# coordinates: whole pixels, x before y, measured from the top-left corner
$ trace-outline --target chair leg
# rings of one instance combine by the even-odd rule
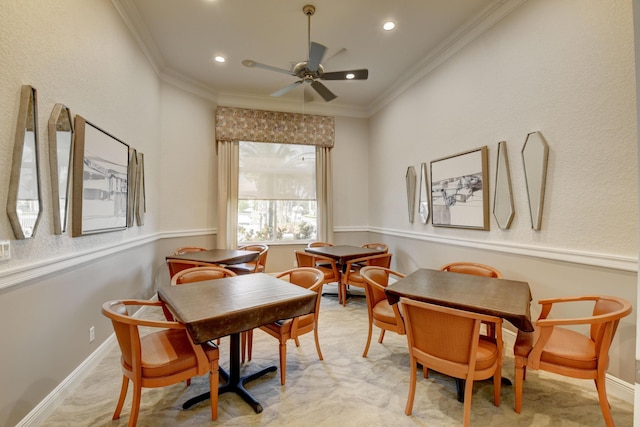
[[[120,395],[114,414],[112,418],[114,420],[119,419],[120,415],[126,396],[128,388],[129,381],[128,377],[127,377],[123,375],[123,379],[122,382]]]
[[[494,405],[499,408],[501,401],[501,385],[502,379],[501,370],[498,366],[498,368],[494,374],[493,378],[494,396]]]
[[[470,427],[471,407],[472,394],[473,386],[473,380],[468,378],[465,382],[464,404],[463,427]]]
[[[368,352],[372,335],[372,319],[370,318],[369,317],[368,334],[367,341],[365,347],[362,357],[366,357]]]
[[[604,376],[599,376],[595,380],[599,401],[600,407],[607,427],[614,427],[615,425],[613,418],[611,413],[606,391],[606,385],[605,381]]]
[[[137,418],[138,418],[141,401],[141,394],[142,388],[140,384],[136,384],[134,383],[132,403],[131,406],[131,411],[128,426],[131,427],[135,427],[137,423]]]
[[[340,285],[342,297],[342,305],[345,306],[346,306],[347,296],[347,284],[341,281],[339,287]]]
[[[378,343],[382,343],[383,341],[384,336],[385,332],[385,331],[386,330],[381,328],[380,334],[379,338]]]
[[[213,421],[217,420],[218,412],[218,394],[219,372],[219,362],[217,359],[211,362],[211,367],[209,376],[210,384],[210,394],[211,414],[211,418]]]
[[[514,389],[515,397],[515,403],[514,408],[516,413],[521,413],[522,400],[523,388],[524,376],[526,367],[523,365],[527,362],[521,358],[516,356],[515,361],[515,375],[514,373],[515,381]]]
[[[417,369],[416,371],[417,361],[412,356],[410,359],[411,366],[410,371],[410,380],[408,396],[405,411],[406,416],[411,415],[413,406],[416,386],[416,381]]]
[[[298,337],[296,337],[295,336],[294,341],[296,345],[296,347],[300,347],[300,343]]]
[[[286,377],[286,341],[282,341],[281,343],[280,341],[279,351],[281,379],[281,385],[285,385]]]
[[[316,347],[319,358],[319,360],[323,360],[323,356],[321,351],[319,341],[317,323],[314,328],[314,335]]]

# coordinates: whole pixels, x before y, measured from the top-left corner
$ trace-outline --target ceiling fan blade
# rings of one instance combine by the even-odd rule
[[[303,82],[304,81],[300,80],[295,82],[272,93],[270,96],[277,97],[284,95],[286,93],[299,85],[303,83]]]
[[[318,81],[314,80],[311,84],[312,88],[315,89],[318,94],[327,102],[332,100],[336,98],[337,96],[330,91],[325,85]]]
[[[242,60],[242,64],[247,67],[252,68],[260,68],[272,71],[283,73],[288,75],[295,76],[295,75],[292,71],[260,63],[259,63],[255,61],[246,59],[248,60]]]
[[[326,72],[322,74],[321,79],[326,80],[366,80],[368,77],[368,69],[360,69],[358,70],[350,70],[331,72]],[[346,77],[350,74],[354,74],[352,78]]]
[[[311,42],[310,47],[309,58],[307,62],[307,68],[312,72],[316,72],[326,52],[327,48],[325,46],[315,42]]]

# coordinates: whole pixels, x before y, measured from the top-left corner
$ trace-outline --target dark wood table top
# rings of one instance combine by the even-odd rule
[[[530,306],[531,296],[529,286],[526,282],[485,277],[427,269],[420,269],[388,286],[385,292],[390,303],[395,304],[403,297],[439,305],[500,317],[508,321],[523,332],[530,332],[534,330],[530,316]]]
[[[191,252],[180,255],[171,255],[166,257],[167,261],[171,259],[206,263],[217,264],[235,264],[254,261],[259,255],[259,251],[252,251],[232,249],[211,249],[205,251]]]
[[[167,304],[177,320],[185,324],[194,342],[198,344],[220,337],[252,329],[278,320],[291,318],[314,312],[317,293],[263,273],[255,273],[249,275],[245,275],[192,283],[187,285],[165,286],[158,289],[159,298]]]
[[[305,248],[305,251],[313,254],[322,255],[336,260],[340,264],[345,264],[350,260],[367,256],[385,253],[384,250],[347,245],[336,245],[332,246],[322,246]]]

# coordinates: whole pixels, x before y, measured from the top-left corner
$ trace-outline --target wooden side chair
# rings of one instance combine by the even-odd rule
[[[193,377],[209,373],[209,384],[211,392],[211,420],[217,420],[219,369],[219,351],[216,345],[209,343],[201,346],[193,343],[186,330],[184,325],[178,322],[147,320],[129,316],[127,306],[148,306],[159,307],[164,305],[161,301],[133,300],[117,300],[104,303],[101,312],[111,320],[122,355],[121,360],[121,367],[123,378],[119,399],[113,416],[114,420],[119,419],[127,393],[129,381],[133,383],[133,395],[128,426],[132,427],[136,425],[140,407],[142,388],[162,387],[188,380]],[[154,328],[158,330],[141,336],[139,329],[140,326]]]
[[[372,266],[362,267],[360,274],[364,281],[369,322],[367,342],[362,357],[366,357],[368,352],[372,335],[372,326],[374,325],[380,328],[380,335],[377,343],[382,343],[384,336],[386,330],[393,331],[401,335],[405,335],[405,326],[400,311],[399,304],[395,304],[391,305],[386,298],[385,289],[389,283],[389,279],[400,279],[405,277],[405,275],[383,267]]]
[[[304,251],[295,251],[296,261],[298,267],[305,267],[316,268],[324,274],[323,284],[336,282],[340,282],[340,270],[338,269],[336,260],[325,256],[308,253]]]
[[[316,241],[317,242],[312,242],[308,243],[307,247],[311,248],[312,247],[321,247],[330,246],[334,246],[334,244],[328,242]]]
[[[254,261],[245,263],[227,265],[226,268],[238,274],[264,273],[266,269],[266,264],[269,247],[263,244],[252,244],[238,247],[239,250],[257,251],[259,254],[258,258]]]
[[[280,320],[260,327],[261,330],[279,340],[279,351],[281,384],[284,385],[286,380],[286,342],[290,339],[294,339],[296,346],[300,345],[298,337],[312,331],[314,332],[315,344],[319,359],[323,361],[318,335],[318,322],[320,305],[324,275],[321,271],[315,268],[303,267],[299,267],[280,273],[276,277],[318,293],[314,312],[309,314],[290,319]]]
[[[185,269],[180,271],[173,276],[171,280],[171,285],[179,285],[208,280],[213,280],[228,277],[236,276],[236,273],[224,267],[209,265]],[[241,333],[241,353],[242,363],[246,360],[247,348],[250,350],[252,346],[252,330]],[[169,311],[165,309],[165,317],[169,320],[173,320],[173,317]],[[216,344],[220,345],[220,339],[217,339]]]
[[[386,253],[388,252],[388,245],[387,245],[383,243],[366,243],[362,245],[360,247],[374,249],[379,250],[383,250],[385,254]]]
[[[391,263],[392,254],[387,253],[383,254],[373,255],[349,260],[345,265],[339,286],[339,301],[342,302],[343,306],[346,306],[347,296],[347,288],[350,286],[365,288],[365,283],[360,272],[364,266],[375,266],[389,268]]]
[[[400,298],[404,314],[411,366],[410,384],[405,414],[411,415],[415,396],[417,363],[422,364],[426,376],[428,369],[465,380],[463,426],[470,426],[472,391],[474,381],[493,377],[494,395],[494,406],[500,406],[501,376],[503,352],[501,318],[426,303],[404,298]],[[480,327],[482,321],[494,323],[497,335],[496,339],[480,335]]]
[[[167,259],[166,262],[169,272],[170,278],[172,278],[179,272],[186,269],[203,266],[211,266],[212,264],[205,263],[193,261],[176,259]]]
[[[503,278],[502,273],[496,268],[484,264],[471,262],[452,262],[441,267],[440,270],[458,273],[501,279]],[[486,331],[487,335],[495,337],[495,332],[492,327],[491,323],[486,325]]]
[[[515,412],[521,413],[523,385],[527,368],[546,371],[575,378],[594,380],[598,394],[600,406],[606,426],[615,426],[607,397],[605,376],[609,361],[609,349],[620,320],[631,313],[632,309],[629,302],[620,298],[609,296],[577,296],[562,298],[546,299],[538,301],[542,306],[541,314],[535,324],[535,332],[527,333],[519,331],[514,345],[515,367]],[[569,319],[548,319],[549,314],[554,306],[571,303],[590,300],[594,305],[591,316]],[[563,327],[570,325],[589,325],[589,334],[585,335],[574,330]]]

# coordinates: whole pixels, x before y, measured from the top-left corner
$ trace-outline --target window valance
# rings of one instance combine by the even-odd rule
[[[264,142],[313,145],[324,147],[333,147],[335,138],[335,121],[333,117],[326,116],[247,109],[218,106],[216,110],[215,117],[216,139],[220,141],[241,141]]]

